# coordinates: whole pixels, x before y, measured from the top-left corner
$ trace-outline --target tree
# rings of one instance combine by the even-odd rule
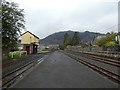
[[[65,33],[63,42],[64,46],[65,49],[67,46],[67,45],[71,45],[71,41],[72,41],[71,37],[66,33]]]
[[[116,45],[115,42],[116,42],[115,39],[116,33],[111,33],[110,35],[110,33],[106,35],[106,37],[101,38],[96,44],[99,46],[111,46]]]
[[[79,45],[80,41],[79,33],[77,32],[75,32],[73,38],[72,39],[72,43],[70,43],[74,46]]]
[[[64,45],[65,45],[66,48],[67,45],[71,45],[71,41],[72,41],[71,37],[67,37]]]
[[[116,46],[117,44],[115,42],[111,41],[109,42],[108,43],[107,41],[106,46]]]
[[[4,0],[2,3],[2,49],[4,54],[5,52],[5,54],[9,52],[11,50],[16,48],[17,46],[17,44],[18,38],[21,32],[25,27],[24,24],[25,24],[24,17],[24,11],[23,9],[19,9],[18,5],[16,4],[18,3],[10,2]]]
[[[65,46],[66,39],[70,36],[66,33],[65,32],[64,37],[63,43]]]

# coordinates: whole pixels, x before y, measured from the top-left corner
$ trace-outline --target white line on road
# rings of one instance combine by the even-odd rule
[[[44,61],[44,57],[38,60],[38,64],[42,63]]]
[[[42,63],[44,60],[41,60],[41,62],[40,60],[38,64]]]

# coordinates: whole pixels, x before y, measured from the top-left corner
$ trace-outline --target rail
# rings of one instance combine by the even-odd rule
[[[85,58],[91,58],[89,59],[101,62],[112,65],[118,67],[120,67],[120,61],[119,60],[111,59],[103,57],[97,56],[94,54],[85,53],[79,52],[75,52],[71,51],[74,53],[80,55]],[[70,51],[69,50],[69,52],[70,52]]]
[[[106,51],[94,52],[81,51],[79,51],[77,52],[86,53],[87,54],[100,56],[113,59],[120,59],[120,52],[110,52]],[[73,51],[73,50],[72,49],[72,51]]]
[[[111,71],[99,66],[94,64],[81,59],[75,55],[71,54],[67,52],[61,51],[63,53],[67,55],[77,61],[86,66],[87,66],[92,69],[98,72],[106,77],[108,77],[108,79],[109,79],[119,84],[120,84],[120,75]]]
[[[7,75],[2,76],[2,82],[3,80],[2,84],[2,88],[7,88],[8,87],[13,83],[14,83],[15,80],[21,75],[29,69],[35,65],[36,60],[33,60],[28,63],[14,70],[9,73],[5,74]]]

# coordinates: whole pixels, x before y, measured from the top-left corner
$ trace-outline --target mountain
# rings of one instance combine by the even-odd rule
[[[53,44],[62,44],[63,42],[65,32],[66,34],[67,32],[70,37],[73,37],[75,31],[61,31],[63,32],[58,32],[50,35],[45,38],[40,40],[40,44],[46,45]],[[87,42],[91,41],[96,34],[95,32],[92,32],[86,31],[84,32],[79,32],[79,36],[81,41]],[[99,35],[104,35],[106,34],[97,33]]]

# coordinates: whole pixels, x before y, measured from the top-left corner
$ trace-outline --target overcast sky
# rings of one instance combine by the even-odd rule
[[[26,30],[30,31],[40,37],[40,39],[44,38],[49,35],[53,33],[61,31],[65,31],[70,30],[83,32],[86,31],[90,31],[104,33],[112,31],[116,31],[117,33],[118,17],[118,1],[120,0],[11,0],[19,4],[20,9],[24,9],[25,15],[26,26]]]

